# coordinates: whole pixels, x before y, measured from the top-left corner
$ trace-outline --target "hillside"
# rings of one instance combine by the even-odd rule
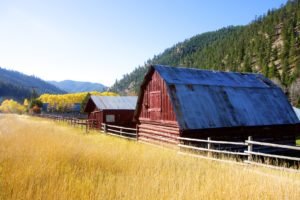
[[[198,35],[177,44],[158,55],[147,61],[145,65],[137,68],[132,72],[126,75],[120,80],[116,81],[111,90],[121,93],[137,93],[140,84],[147,69],[146,65],[152,64],[159,64],[177,66],[187,66],[196,68],[228,71],[251,72],[256,72],[261,73],[270,78],[282,86],[290,97],[293,104],[300,104],[300,4],[300,0],[292,0],[278,10],[270,10],[264,15],[257,18],[252,22],[245,26],[231,27],[223,28],[219,30]]]
[[[0,67],[0,101],[7,98],[11,98],[19,101],[23,101],[24,98],[26,98],[30,97],[33,89],[39,94],[46,93],[57,94],[61,94],[66,92],[44,81],[39,78],[33,76],[29,76],[19,72],[11,70],[8,70]]]
[[[69,80],[65,80],[63,81],[48,81],[49,83],[54,85],[62,90],[63,90],[69,93],[84,92],[97,91],[102,92],[106,90],[108,88],[102,84],[98,83],[84,82]]]

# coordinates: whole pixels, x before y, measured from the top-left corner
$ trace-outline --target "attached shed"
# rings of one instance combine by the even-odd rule
[[[281,89],[269,80],[260,74],[213,71],[155,65],[149,67],[148,71],[141,86],[134,118],[138,121],[138,139],[151,142],[165,142],[173,144],[179,143],[177,136],[192,138],[206,139],[210,137],[215,140],[240,141],[245,141],[248,136],[253,136],[253,140],[295,145],[295,137],[299,132],[299,120],[288,100]]]
[[[88,101],[84,110],[84,112],[88,113],[88,119],[93,122],[92,126],[95,128],[100,128],[102,123],[127,127],[135,127],[137,123],[133,122],[134,111],[136,106],[137,98],[136,96],[91,96]]]

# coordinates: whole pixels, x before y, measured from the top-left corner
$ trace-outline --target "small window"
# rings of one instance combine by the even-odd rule
[[[115,115],[106,115],[106,122],[115,122]]]

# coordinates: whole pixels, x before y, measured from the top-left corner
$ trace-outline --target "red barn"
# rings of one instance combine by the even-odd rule
[[[246,140],[248,136],[253,136],[254,140],[269,141],[279,143],[295,145],[295,138],[299,131],[299,120],[281,89],[271,82],[270,80],[259,74],[244,73],[222,72],[203,70],[188,68],[182,68],[157,65],[150,67],[141,86],[134,118],[138,121],[138,139],[141,140],[155,142],[164,142],[175,144],[179,142],[177,138],[179,136],[184,137],[206,139],[209,137],[216,140],[241,141]]]
[[[100,128],[102,123],[127,127],[134,127],[137,125],[133,122],[133,118],[134,112],[136,106],[137,98],[136,96],[91,96],[88,101],[84,110],[84,112],[88,113],[88,119],[94,122],[90,125],[94,128]]]

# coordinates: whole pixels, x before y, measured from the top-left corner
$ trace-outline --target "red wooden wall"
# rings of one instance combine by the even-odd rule
[[[130,127],[135,128],[137,123],[133,122],[134,110],[104,110],[103,113],[103,122],[108,124],[122,126],[126,127]],[[107,122],[106,119],[106,115],[114,115],[115,119],[115,122]]]
[[[147,141],[156,143],[161,142],[174,144],[178,143],[177,137],[179,136],[179,131],[178,124],[176,120],[176,116],[173,110],[171,102],[169,98],[166,85],[164,81],[155,70],[143,92],[143,100],[138,118],[139,122],[138,129],[138,136],[139,140]]]
[[[112,125],[116,125],[120,126],[136,128],[136,123],[134,122],[133,121],[134,110],[108,110],[98,111],[97,109],[93,112],[89,113],[88,119],[92,120],[96,120],[95,121],[92,125],[91,123],[91,127],[99,129],[100,127],[101,129],[101,124],[104,123]],[[113,115],[115,120],[114,122],[107,122],[106,119],[106,115]]]
[[[155,71],[152,76],[152,80],[150,80],[147,86],[144,91],[144,94],[142,106],[139,118],[140,121],[150,121],[158,123],[164,123],[177,124],[176,119],[175,113],[174,113],[171,102],[168,95],[167,88],[165,83],[158,73]]]

